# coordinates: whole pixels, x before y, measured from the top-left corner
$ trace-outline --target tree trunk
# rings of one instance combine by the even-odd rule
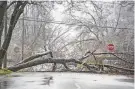
[[[53,66],[52,71],[54,72],[56,69],[56,63],[54,63]]]
[[[30,67],[35,66],[40,64],[49,63],[55,63],[62,64],[72,62],[79,64],[81,64],[83,63],[74,59],[56,59],[48,58],[46,59],[38,60],[34,60],[24,63],[11,67],[8,68],[9,70],[14,71],[18,71],[18,70]],[[82,64],[87,67],[90,71],[96,73],[96,70],[93,69],[93,66],[91,66],[85,63]]]
[[[1,38],[3,30],[3,19],[4,21],[3,17],[4,19],[4,14],[6,9],[7,3],[7,1],[1,1],[0,4],[0,45],[1,43]]]
[[[5,16],[5,26],[4,35],[4,39],[6,39],[7,29],[7,11],[6,9]],[[3,64],[3,68],[6,68],[7,66],[7,53],[6,51],[4,58]]]
[[[35,59],[43,56],[51,53],[52,52],[48,51],[44,53],[31,56],[23,60],[17,64],[16,65],[28,62]]]
[[[13,31],[14,28],[19,18],[23,11],[25,6],[26,6],[27,2],[25,1],[26,2],[18,1],[15,7],[11,17],[9,28],[7,33],[6,38],[4,41],[0,50],[0,68],[2,68],[2,62],[5,54],[9,46]]]
[[[4,20],[3,22],[4,18],[3,20],[4,16],[4,14],[6,9],[7,3],[7,1],[1,1],[0,4],[0,50],[1,48],[1,39],[3,31],[3,27],[4,23],[3,24]],[[2,68],[2,61],[3,63],[2,59],[4,59],[0,57],[0,69]],[[0,56],[1,56],[1,50],[0,52]],[[4,56],[3,55],[3,57],[4,57]]]

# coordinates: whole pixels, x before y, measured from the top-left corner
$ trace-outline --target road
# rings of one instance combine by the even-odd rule
[[[33,72],[35,73],[29,72],[31,73],[15,73],[7,77],[2,80],[1,81],[0,85],[0,89],[134,89],[134,87],[133,78],[130,78],[125,76],[119,75],[113,75],[97,74],[79,73],[41,73]],[[50,80],[48,79],[53,78]]]

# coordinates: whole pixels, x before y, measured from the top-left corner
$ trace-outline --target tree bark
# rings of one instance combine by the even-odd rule
[[[0,45],[1,43],[1,38],[3,30],[3,26],[4,14],[6,10],[7,2],[8,1],[1,1],[0,4]]]
[[[35,59],[43,56],[51,53],[49,50],[48,52],[47,52],[40,54],[34,55],[27,58],[15,65],[17,65],[22,63],[26,63],[27,62]]]
[[[3,24],[4,20],[3,22],[4,18],[4,14],[6,9],[7,3],[7,1],[1,1],[0,4],[0,50],[1,48],[1,39],[3,31],[3,27],[4,23]],[[0,68],[2,68],[2,59],[0,57]],[[1,55],[1,51],[0,53]]]
[[[7,29],[7,9],[5,12],[5,22],[4,27],[5,25],[4,35],[4,39],[6,39]],[[4,58],[3,64],[3,68],[6,68],[7,66],[7,53],[6,51]]]
[[[52,71],[54,72],[56,69],[56,63],[54,63],[53,66]]]

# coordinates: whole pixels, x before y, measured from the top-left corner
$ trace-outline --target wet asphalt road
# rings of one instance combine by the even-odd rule
[[[31,72],[27,73],[28,72],[24,73],[15,73],[5,78],[0,80],[0,89],[134,89],[134,87],[133,78],[125,77],[127,76],[117,75],[118,76],[114,75],[97,74],[79,73],[45,73]]]

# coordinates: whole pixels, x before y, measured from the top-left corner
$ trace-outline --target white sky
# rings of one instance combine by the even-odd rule
[[[65,10],[64,9],[63,5],[57,4],[55,4],[55,10],[52,11],[53,15],[53,17],[54,17],[56,21],[61,21],[63,19],[64,15],[61,13]]]
[[[57,4],[55,4],[55,8],[52,12],[53,16],[55,21],[62,21],[64,18],[64,14],[63,13],[64,9],[65,9],[63,5]],[[76,31],[72,29],[72,30],[67,33],[68,35],[69,33],[68,39],[71,39],[76,37],[77,33],[77,31]],[[63,28],[66,28],[65,25],[61,25],[63,29],[61,30],[67,30]]]

